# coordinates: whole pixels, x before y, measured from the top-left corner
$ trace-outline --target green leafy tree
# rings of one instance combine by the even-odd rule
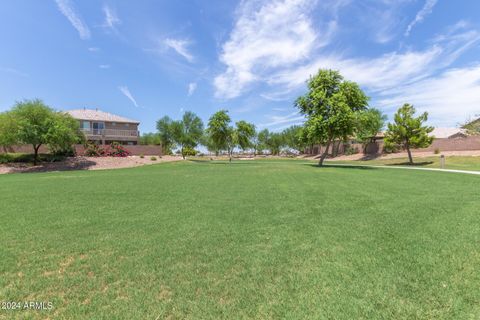
[[[320,156],[319,165],[322,165],[328,153],[329,148],[335,140],[345,140],[354,133],[355,125],[355,113],[367,108],[369,99],[359,87],[356,83],[345,80],[338,71],[328,70],[320,70],[317,74],[309,79],[307,83],[308,91],[305,95],[300,97],[296,100],[295,104],[302,114],[306,116],[305,130],[307,131],[308,140],[313,141],[317,141],[326,147],[324,153]]]
[[[161,145],[161,139],[159,133],[145,133],[140,137],[139,142],[142,145]],[[169,152],[164,152],[167,153]]]
[[[356,139],[360,142],[366,147],[367,143],[373,142],[376,135],[384,128],[387,118],[388,117],[379,110],[374,108],[371,108],[366,110],[358,112],[357,116]]]
[[[33,100],[25,100],[16,104],[11,111],[18,125],[16,134],[17,138],[20,143],[32,145],[34,152],[34,165],[38,164],[38,151],[41,146],[48,143],[50,127],[54,121],[54,111],[43,103],[40,99],[35,99]]]
[[[85,137],[79,126],[79,122],[68,114],[60,112],[57,112],[53,114],[51,122],[45,137],[50,150],[53,154],[62,155],[74,155],[75,151],[74,146],[76,144],[80,144],[85,142]]]
[[[285,139],[283,134],[278,132],[272,132],[274,133],[270,133],[268,138],[266,142],[267,149],[269,150],[272,155],[279,155],[283,146],[285,146]]]
[[[256,149],[257,147],[257,152],[264,152],[262,151],[268,148],[267,146],[270,135],[270,133],[268,129],[264,129],[259,132],[258,131],[257,140],[257,144]]]
[[[220,110],[213,114],[210,118],[208,123],[207,134],[209,135],[211,143],[214,149],[218,151],[225,150],[229,153],[230,160],[231,162],[231,155],[229,151],[230,146],[234,141],[233,133],[233,129],[230,125],[231,119],[226,110]]]
[[[415,118],[415,108],[409,104],[404,104],[396,113],[394,116],[394,123],[389,123],[384,139],[386,147],[391,148],[395,146],[399,146],[407,150],[410,165],[413,164],[413,159],[411,153],[411,148],[425,148],[432,144],[433,139],[434,138],[428,135],[433,131],[434,127],[422,125],[428,120],[428,113],[426,112]]]
[[[185,159],[187,150],[193,149],[201,142],[203,134],[203,123],[201,119],[194,113],[190,111],[186,111],[181,120],[171,122],[170,126],[173,142],[180,148],[180,152],[184,160]]]
[[[18,143],[18,137],[17,132],[18,128],[17,122],[12,112],[4,112],[0,114],[0,145],[6,153],[8,150],[8,148]]]
[[[298,151],[299,153],[303,153],[306,147],[307,147],[307,143],[305,139],[304,138],[304,126],[294,125],[290,127],[285,129],[282,133],[284,137],[284,141],[286,146],[291,149]]]
[[[156,125],[158,133],[163,150],[164,154],[171,154],[173,150],[171,150],[174,146],[175,143],[173,137],[173,124],[172,126],[173,121],[170,117],[166,116],[165,116],[158,120]]]
[[[255,126],[252,124],[242,120],[237,122],[236,123],[236,132],[238,145],[244,152],[248,149],[252,147],[253,147],[253,143],[252,139],[254,138],[255,134]]]

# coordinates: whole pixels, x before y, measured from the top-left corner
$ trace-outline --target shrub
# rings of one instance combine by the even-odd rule
[[[154,156],[153,156],[149,159],[152,161],[156,161],[158,159]]]
[[[143,160],[144,156],[143,154],[142,154],[140,154],[140,158],[142,158]]]
[[[84,156],[94,157],[98,157],[106,155],[105,154],[105,150],[101,147],[100,146],[93,143],[87,143],[85,146]]]
[[[440,154],[440,149],[439,148],[435,148],[434,150],[434,154]]]
[[[130,155],[130,152],[127,150],[120,144],[116,142],[114,142],[108,147],[106,152],[106,156],[117,157],[126,157]]]
[[[350,146],[348,146],[345,151],[345,155],[349,155],[358,154],[359,152],[358,148]]]
[[[194,156],[198,153],[195,149],[188,147],[184,147],[183,150],[183,155],[186,156]]]

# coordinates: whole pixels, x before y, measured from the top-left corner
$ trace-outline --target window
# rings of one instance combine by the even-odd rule
[[[82,124],[82,129],[85,130],[90,130],[90,122],[88,121],[83,121]]]
[[[128,127],[129,127],[129,123],[125,123],[125,126]]]
[[[112,122],[112,126],[116,126],[116,123],[114,122]]]

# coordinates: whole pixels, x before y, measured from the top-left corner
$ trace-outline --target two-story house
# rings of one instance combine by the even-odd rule
[[[99,109],[79,109],[67,111],[67,113],[80,122],[80,128],[84,133],[87,140],[102,144],[109,144],[113,142],[116,142],[128,145],[136,145],[139,141],[138,121],[133,120],[109,113],[98,110]]]

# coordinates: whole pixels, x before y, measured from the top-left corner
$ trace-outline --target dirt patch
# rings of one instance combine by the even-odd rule
[[[173,156],[163,156],[161,157],[155,156],[156,160],[151,160],[151,156],[145,156],[142,158],[139,156],[131,156],[122,158],[118,157],[72,157],[60,162],[45,163],[35,166],[23,163],[13,163],[0,165],[0,174],[13,173],[40,172],[60,171],[79,170],[93,170],[112,169],[134,167],[164,162],[179,161],[183,159],[181,157]]]

